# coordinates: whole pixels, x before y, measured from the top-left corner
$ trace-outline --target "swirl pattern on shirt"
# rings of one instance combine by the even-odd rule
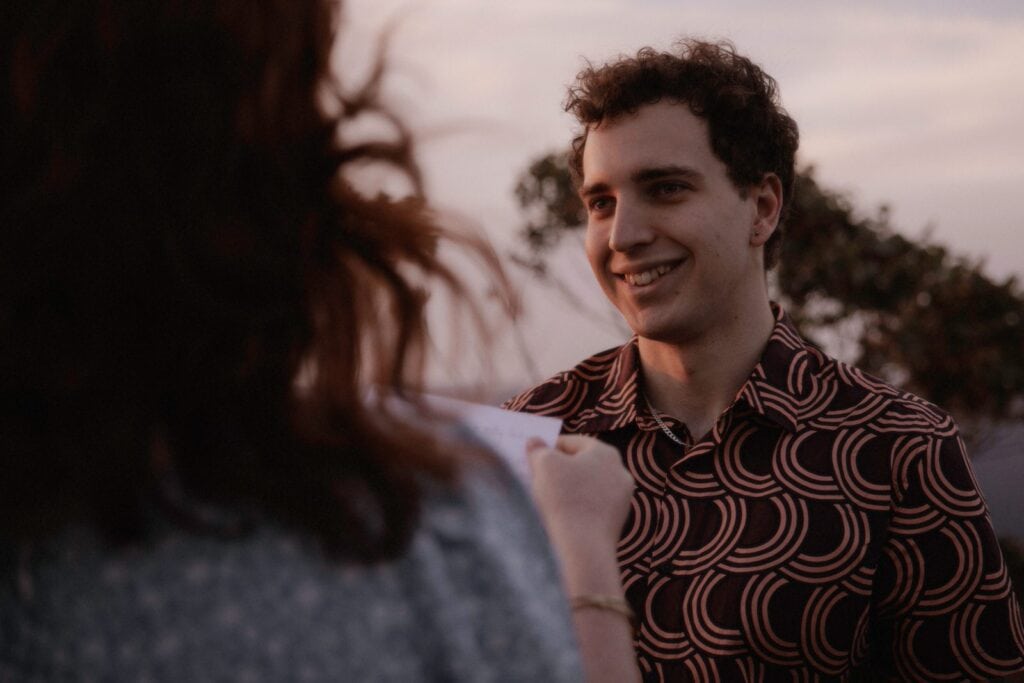
[[[775,306],[776,324],[762,357],[732,404],[704,437],[695,440],[682,423],[663,413],[657,416],[688,444],[682,448],[666,436],[643,400],[636,341],[594,356],[506,403],[507,408],[560,417],[567,433],[592,434],[619,448],[638,485],[618,550],[627,595],[641,620],[636,643],[645,678],[654,681],[844,680],[859,672],[908,680],[984,680],[1024,669],[1024,625],[1003,559],[955,422],[936,406],[828,357],[803,340],[782,310]]]

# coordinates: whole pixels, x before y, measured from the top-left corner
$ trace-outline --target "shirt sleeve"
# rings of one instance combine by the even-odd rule
[[[886,677],[907,680],[988,680],[1024,670],[1024,626],[1018,601],[984,501],[978,487],[959,433],[944,436],[906,436],[896,442],[892,460],[893,505],[888,539],[882,551],[875,582],[871,629],[871,669]]]

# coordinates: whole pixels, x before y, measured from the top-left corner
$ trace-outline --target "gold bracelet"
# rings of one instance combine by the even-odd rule
[[[625,599],[609,595],[603,595],[589,594],[577,596],[570,598],[570,605],[573,610],[588,608],[594,608],[613,612],[624,616],[635,630],[636,626],[636,618],[635,614]]]

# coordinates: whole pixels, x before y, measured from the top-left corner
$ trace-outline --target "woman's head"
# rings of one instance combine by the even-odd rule
[[[335,549],[367,558],[399,548],[414,518],[418,476],[450,476],[453,461],[429,441],[414,446],[409,428],[382,424],[360,395],[368,380],[400,388],[416,378],[408,366],[424,345],[423,294],[410,278],[410,270],[448,282],[458,291],[458,281],[435,259],[436,243],[444,234],[417,200],[365,199],[344,181],[348,165],[382,159],[417,183],[407,132],[377,99],[379,70],[365,87],[346,90],[327,70],[338,18],[335,3],[324,0],[228,0],[210,1],[8,0],[14,21],[4,24],[0,178],[0,437],[5,500],[12,533],[26,534],[96,510],[102,520],[121,520],[168,461],[198,496],[250,502],[317,534]],[[377,110],[393,123],[394,137],[345,148],[345,126],[354,117]],[[154,440],[167,443],[170,461],[153,456]]]

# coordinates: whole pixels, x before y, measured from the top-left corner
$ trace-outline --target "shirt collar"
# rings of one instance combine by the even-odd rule
[[[803,407],[817,394],[817,373],[825,357],[803,339],[784,310],[774,302],[770,305],[776,322],[760,359],[748,379],[738,393],[733,406],[742,403],[769,421],[791,432],[798,428]],[[614,351],[612,361],[603,372],[589,378],[591,387],[598,390],[598,395],[589,408],[582,411],[566,422],[573,432],[592,433],[610,431],[635,423],[642,431],[660,429],[649,411],[640,390],[640,368],[637,338],[633,337],[630,341]]]
[[[810,402],[824,395],[818,389],[818,377],[825,360],[825,356],[802,337],[785,311],[774,301],[771,305],[775,321],[774,327],[760,359],[747,381],[737,395],[737,402],[743,402],[755,412],[791,432],[798,430],[801,416]]]
[[[589,359],[595,361],[607,361],[599,364],[600,370],[591,374],[587,373],[588,360],[576,368],[587,384],[587,393],[595,397],[587,402],[589,406],[566,420],[566,427],[570,432],[593,433],[615,430],[637,421],[637,404],[641,398],[639,392],[639,361],[637,340],[635,336],[627,343],[618,348]]]

